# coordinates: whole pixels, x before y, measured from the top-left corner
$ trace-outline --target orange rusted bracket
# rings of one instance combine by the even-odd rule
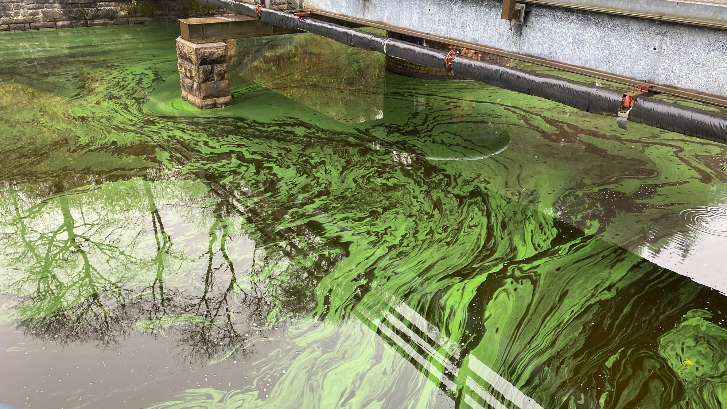
[[[312,17],[315,15],[311,12],[309,11],[305,11],[303,12],[299,12],[293,13],[293,14],[301,19]]]
[[[618,112],[617,121],[617,125],[621,128],[625,130],[627,129],[627,122],[629,113],[633,107],[635,102],[640,96],[651,93],[653,85],[648,83],[644,83],[639,85],[637,88],[622,95],[622,101],[621,106]]]
[[[451,65],[454,60],[459,53],[460,55],[460,50],[451,49],[445,57],[445,65],[447,68],[451,68]]]
[[[255,12],[258,17],[260,17],[262,9],[266,7],[265,6],[263,3],[261,3],[257,5],[255,9]]]

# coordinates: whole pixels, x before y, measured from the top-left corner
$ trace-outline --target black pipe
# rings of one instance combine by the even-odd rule
[[[628,118],[645,124],[680,133],[720,142],[727,143],[727,116],[717,113],[659,101],[649,98],[640,98],[636,102]]]
[[[459,56],[451,64],[454,74],[498,87],[555,101],[588,112],[616,115],[621,105],[622,96],[619,92],[544,74],[534,73]],[[292,14],[262,8],[259,15],[263,22],[291,29],[298,29],[326,37],[347,45],[372,50],[434,68],[445,68],[445,52],[395,39],[385,37],[310,18],[300,18]],[[635,103],[628,119],[656,127],[706,139],[727,143],[727,115],[663,102],[641,96]],[[197,0],[205,3],[227,9],[239,14],[256,16],[256,6],[231,0]]]
[[[463,57],[457,57],[452,63],[452,68],[455,75],[472,79],[502,88],[518,92],[541,97],[568,105],[578,109],[590,112],[615,114],[620,108],[622,97],[621,93],[548,75],[534,73]]]

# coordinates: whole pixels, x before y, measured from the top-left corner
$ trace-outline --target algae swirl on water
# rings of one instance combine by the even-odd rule
[[[0,141],[5,165],[0,171],[0,351],[8,371],[37,377],[2,378],[1,395],[12,405],[52,406],[54,397],[94,407],[365,408],[447,407],[564,408],[721,408],[727,404],[724,374],[727,299],[721,293],[640,257],[671,251],[676,236],[687,238],[673,268],[698,257],[701,243],[714,243],[679,217],[685,209],[719,207],[725,196],[724,146],[636,125],[624,135],[611,119],[575,111],[554,103],[469,82],[420,81],[384,73],[382,56],[306,35],[231,41],[235,105],[221,110],[198,111],[180,100],[174,50],[175,24],[11,34],[0,38]]]

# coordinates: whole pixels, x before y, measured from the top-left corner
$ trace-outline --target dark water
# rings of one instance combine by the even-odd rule
[[[456,408],[727,408],[727,288],[724,247],[727,242],[727,146],[636,125],[624,134],[612,118],[582,113],[554,103],[469,82],[422,81],[384,73],[382,57],[307,35],[232,42],[233,107],[201,112],[179,100],[173,25],[152,25],[0,34],[0,327],[0,402],[15,408]]]

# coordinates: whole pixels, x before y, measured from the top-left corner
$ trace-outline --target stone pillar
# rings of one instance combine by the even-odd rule
[[[229,82],[229,74],[227,60],[227,46],[224,42],[205,43],[195,44],[180,37],[176,40],[182,99],[198,108],[204,109],[224,107],[230,105],[232,99]]]

